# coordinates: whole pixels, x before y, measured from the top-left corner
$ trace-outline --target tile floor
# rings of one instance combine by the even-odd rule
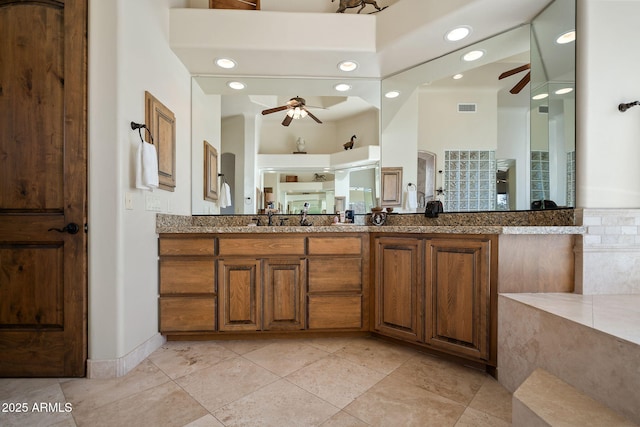
[[[489,375],[427,354],[373,338],[327,338],[317,339],[193,342],[168,342],[126,376],[114,379],[0,379],[0,426],[188,426],[369,426],[487,426],[511,426],[511,394]],[[27,413],[15,413],[16,404],[26,403]]]

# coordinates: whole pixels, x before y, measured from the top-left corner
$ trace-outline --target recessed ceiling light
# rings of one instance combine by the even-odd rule
[[[532,97],[533,98],[531,99],[538,100],[544,99],[548,97],[548,94],[546,93],[543,93],[536,95]]]
[[[463,76],[463,74],[457,74],[452,77],[455,80],[461,79]]]
[[[393,90],[386,93],[385,92],[385,97],[390,99],[397,98],[400,94],[400,92],[395,90]]]
[[[240,90],[245,89],[246,85],[244,83],[236,81],[231,81],[227,83],[227,85],[228,87],[235,90]]]
[[[555,91],[555,94],[560,95],[566,94],[572,92],[573,90],[573,88],[567,87],[568,88],[563,88]]]
[[[339,63],[338,66],[339,69],[346,72],[350,72],[356,70],[358,67],[358,63],[354,61],[350,60],[346,60]]]
[[[476,50],[466,53],[462,58],[463,60],[468,62],[477,60],[484,56],[485,52],[482,50]]]
[[[576,34],[575,30],[571,30],[569,31],[564,33],[557,37],[556,42],[556,43],[561,44],[565,44],[573,42],[576,38]]]
[[[218,58],[215,60],[215,64],[220,67],[226,69],[230,69],[235,68],[237,64],[234,60],[227,58]]]
[[[471,32],[471,27],[467,26],[460,26],[453,29],[446,33],[445,39],[449,41],[459,41],[469,36]]]
[[[345,83],[341,83],[334,86],[335,90],[342,92],[348,91],[353,87],[350,85]]]

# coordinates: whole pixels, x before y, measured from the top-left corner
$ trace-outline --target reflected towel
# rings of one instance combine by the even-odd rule
[[[154,145],[146,142],[142,142],[138,147],[136,159],[136,188],[140,189],[153,191],[153,189],[158,187],[159,183],[158,170],[158,162],[156,149]]]
[[[225,181],[221,184],[219,200],[218,201],[220,208],[225,208],[231,206],[231,197],[230,186]]]
[[[417,192],[415,188],[411,186],[405,193],[405,204],[404,208],[407,210],[412,210],[417,209],[418,205],[417,200]]]

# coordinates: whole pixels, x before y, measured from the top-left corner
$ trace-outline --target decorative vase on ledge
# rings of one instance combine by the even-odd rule
[[[300,137],[298,137],[296,142],[297,150],[298,153],[305,153],[306,146],[306,142],[304,138]]]

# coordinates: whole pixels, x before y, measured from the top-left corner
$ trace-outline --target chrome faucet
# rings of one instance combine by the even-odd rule
[[[271,210],[270,209],[267,213],[268,217],[268,226],[273,226],[273,218],[274,212]]]
[[[300,223],[301,226],[308,226],[313,225],[308,221],[307,217],[307,213],[309,208],[309,203],[305,201],[303,208],[301,212]]]

